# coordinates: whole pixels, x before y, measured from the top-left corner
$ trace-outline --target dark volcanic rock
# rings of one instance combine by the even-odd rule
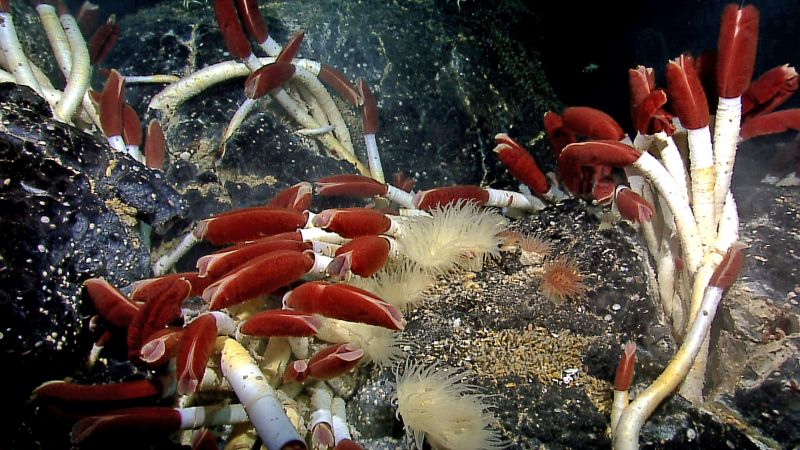
[[[106,144],[95,137],[52,119],[49,106],[28,88],[5,84],[0,86],[0,180],[0,232],[3,236],[0,247],[0,365],[9,369],[5,376],[9,386],[14,386],[10,393],[11,404],[18,404],[28,397],[32,388],[43,381],[71,376],[84,362],[92,343],[87,323],[94,307],[84,304],[81,294],[81,282],[90,277],[103,277],[113,284],[124,285],[150,274],[150,257],[135,227],[138,220],[160,228],[182,212],[183,204],[178,194],[166,184],[163,175],[125,157],[112,153]]]

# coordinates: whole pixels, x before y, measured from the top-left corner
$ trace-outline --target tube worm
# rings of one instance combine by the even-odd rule
[[[591,139],[610,140],[615,140],[619,141],[625,137],[625,133],[613,118],[605,112],[589,107],[568,107],[563,111],[561,116],[563,127],[578,135],[581,135]]]
[[[639,153],[634,148],[616,141],[593,141],[571,144],[564,149],[559,158],[559,167],[564,177],[565,183],[570,190],[578,188],[582,179],[581,166],[604,165],[624,168],[629,166],[638,170],[651,182],[666,201],[673,214],[687,265],[692,274],[696,271],[702,255],[702,248],[697,225],[687,199],[677,188],[674,179],[654,157],[648,153]]]
[[[139,358],[150,367],[156,367],[166,363],[178,353],[184,329],[175,327],[169,327],[156,332],[146,339],[140,349]]]
[[[152,119],[149,123],[147,129],[146,138],[144,146],[144,155],[145,163],[149,168],[160,169],[162,168],[165,160],[166,144],[166,140],[162,129],[159,123],[156,119]]]
[[[233,0],[214,0],[214,6],[215,14],[218,25],[228,50],[233,57],[243,60],[251,71],[257,70],[261,65],[257,57],[253,54],[252,49],[245,34],[238,16]]]
[[[535,193],[546,198],[552,198],[550,185],[545,176],[541,171],[535,161],[532,155],[521,145],[504,133],[500,133],[495,136],[495,140],[497,145],[494,149],[503,164],[513,177],[527,186]]]
[[[333,394],[329,388],[323,383],[318,383],[311,390],[311,410],[309,427],[311,431],[311,440],[312,448],[332,448],[335,444],[335,440],[332,429],[332,414],[331,407]]]
[[[143,439],[156,434],[169,434],[179,430],[203,427],[211,427],[232,424],[244,423],[248,421],[248,416],[244,407],[240,404],[181,408],[161,407],[139,407],[108,411],[100,415],[87,417],[76,422],[72,429],[71,438],[73,443],[86,445],[103,443],[107,445],[118,443],[120,438],[133,439]]]
[[[653,206],[629,188],[630,187],[620,185],[615,189],[614,194],[616,205],[622,217],[628,220],[638,223],[646,222],[651,220],[655,212]]]
[[[287,384],[295,381],[301,383],[305,381],[308,377],[308,366],[307,361],[303,360],[295,360],[287,365],[284,371],[283,378],[283,382]]]
[[[128,329],[127,341],[129,358],[135,359],[138,355],[145,339],[171,322],[181,317],[181,304],[188,297],[191,287],[188,281],[180,279],[176,280],[170,279],[156,280],[140,289],[137,297],[146,301],[132,321]]]
[[[361,236],[355,238],[336,250],[335,257],[325,271],[331,276],[340,279],[348,279],[351,273],[364,277],[370,277],[380,270],[385,264],[392,250],[397,254],[396,245],[391,238],[384,236]]]
[[[89,36],[95,31],[98,26],[99,12],[99,6],[87,0],[82,3],[76,16],[76,20],[84,37]]]
[[[334,196],[365,197],[378,195],[386,197],[389,200],[407,208],[414,208],[413,201],[413,196],[407,191],[388,184],[383,184],[372,178],[360,175],[349,175],[335,175],[322,178],[315,182],[318,194],[324,196]]]
[[[298,311],[288,310],[280,310],[276,309],[261,312],[254,315],[243,324],[240,329],[241,333],[249,335],[265,337],[274,336],[293,336],[298,337],[309,336],[313,336],[322,325],[321,321],[313,315]]]
[[[56,400],[76,404],[83,403],[123,401],[156,397],[161,395],[161,389],[150,381],[144,380],[128,381],[116,383],[87,385],[58,381],[50,381],[42,384],[33,391],[33,397],[42,400]]]
[[[770,134],[780,133],[791,130],[800,130],[800,109],[788,109],[760,115],[750,118],[742,124],[741,131],[741,135],[742,139],[749,139]]]
[[[122,110],[122,118],[123,122],[122,137],[126,145],[127,153],[132,157],[141,163],[145,163],[145,157],[140,148],[143,137],[141,123],[135,110],[129,105],[125,103]]]
[[[368,209],[360,208],[354,208],[350,209],[332,209],[324,210],[315,216],[312,221],[313,225],[326,230],[334,232],[344,237],[349,238],[368,235],[387,234],[391,234],[395,233],[397,229],[397,225],[391,218],[380,212]]]
[[[488,194],[485,189],[478,186],[462,185],[432,189],[427,191],[421,191],[415,194],[413,202],[415,207],[422,210],[429,210],[445,206],[456,202],[460,200],[473,202],[483,206],[488,200]]]
[[[356,84],[362,103],[362,118],[364,139],[367,151],[370,173],[372,177],[381,183],[385,183],[385,179],[376,140],[376,135],[378,128],[378,112],[377,103],[368,85],[362,78],[358,78]]]
[[[255,259],[237,271],[217,281],[208,287],[203,293],[203,299],[208,303],[211,310],[218,310],[263,295],[268,294],[283,286],[290,284],[312,269],[315,261],[306,254],[287,250],[283,250],[270,253]]]
[[[265,207],[254,207],[250,208],[243,208],[225,212],[199,222],[193,232],[194,236],[215,245],[229,243],[242,242],[280,233],[293,231],[304,226],[307,220],[303,212],[290,209]]]
[[[632,342],[625,343],[625,345],[616,370],[614,384],[614,390],[611,415],[611,429],[613,434],[622,413],[629,402],[629,389],[633,379],[635,359],[636,345]]]
[[[108,17],[105,23],[96,29],[89,39],[88,44],[89,62],[92,66],[101,64],[114,48],[118,39],[120,28],[116,23],[116,16],[113,14]]]
[[[666,75],[670,97],[673,107],[683,126],[687,129],[689,149],[692,207],[700,231],[702,244],[708,244],[714,239],[716,226],[714,216],[713,195],[715,180],[714,158],[709,127],[709,111],[705,93],[699,77],[694,68],[694,60],[685,54],[667,63]]]
[[[206,314],[199,317],[190,323],[184,330],[177,356],[177,394],[184,395],[194,393],[203,377],[207,362],[217,337],[217,328],[214,316]]]
[[[308,209],[311,206],[313,189],[311,183],[303,181],[296,184],[277,193],[267,205],[268,207],[281,208],[286,208],[301,211]]]
[[[102,127],[110,146],[119,152],[127,152],[124,142],[121,135],[123,128],[123,118],[122,113],[124,101],[124,81],[121,76],[116,70],[112,69],[109,76],[106,80],[100,101],[100,110]]]
[[[283,48],[276,57],[276,63],[284,62],[291,63],[298,53],[304,38],[304,30],[299,30],[292,35],[283,47]]]
[[[552,148],[554,155],[557,159],[563,149],[568,145],[578,141],[574,133],[564,128],[562,117],[556,113],[548,111],[544,114],[543,121],[545,131]]]
[[[741,97],[751,80],[754,68],[758,34],[759,12],[752,4],[740,8],[735,4],[728,4],[723,12],[718,43],[717,78],[717,88],[719,99],[715,122],[714,135],[715,184],[714,193],[714,226],[720,219],[730,184],[739,136],[742,110]]]
[[[685,378],[708,334],[719,303],[725,291],[736,279],[743,264],[743,244],[736,243],[731,246],[720,264],[714,272],[706,289],[699,312],[693,321],[680,348],[661,375],[626,408],[622,414],[615,430],[614,448],[620,450],[637,450],[640,431],[645,421],[665,397],[669,395]]]
[[[786,101],[797,90],[800,78],[794,68],[785,63],[784,65],[773,68],[764,73],[757,79],[750,84],[742,96],[742,115],[744,119],[771,112]]]
[[[223,373],[235,391],[240,401],[245,407],[249,418],[267,448],[274,449],[306,448],[305,444],[287,416],[276,394],[245,348],[234,339],[225,339],[222,344],[222,355],[221,362]]]
[[[269,56],[275,56],[280,52],[281,46],[269,36],[268,30],[268,26],[259,12],[257,0],[236,0],[236,7],[238,11],[244,27],[250,36],[254,38]]]
[[[245,81],[244,90],[245,96],[251,99],[255,99],[260,98],[267,94],[273,94],[294,76],[295,70],[295,66],[289,62],[281,62],[277,61],[274,63],[265,65],[252,73]]]
[[[249,263],[257,258],[279,250],[288,250],[296,252],[301,252],[311,249],[312,245],[303,241],[293,240],[275,240],[267,238],[265,240],[261,240],[239,246],[229,251],[225,251],[216,253],[202,257],[197,261],[197,267],[201,277],[207,277],[213,279],[217,279],[231,274],[241,267]]]
[[[361,105],[363,102],[361,95],[357,90],[343,74],[333,67],[326,64],[321,64],[317,75],[323,82],[329,86],[352,105],[357,107]]]
[[[115,327],[126,329],[139,311],[139,307],[133,303],[123,294],[102,278],[94,278],[85,280],[83,284],[99,315]]]
[[[364,355],[364,351],[354,344],[347,343],[334,345],[321,349],[308,360],[308,372],[309,376],[318,380],[328,380],[339,376],[355,368]]]
[[[320,281],[304,283],[286,294],[283,300],[286,307],[313,314],[320,314],[327,317],[379,326],[395,330],[402,330],[406,323],[401,314],[397,309],[376,296],[364,290],[343,284],[332,284]]]
[[[28,86],[36,92],[41,95],[42,89],[34,75],[28,60],[19,41],[10,11],[8,1],[4,1],[0,3],[0,48],[3,52],[6,67],[10,70],[18,84]]]

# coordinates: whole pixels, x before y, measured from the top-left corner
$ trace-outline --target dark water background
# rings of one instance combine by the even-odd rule
[[[565,106],[578,105],[593,106],[609,113],[619,121],[627,131],[631,131],[628,109],[628,92],[627,69],[640,65],[656,68],[658,86],[664,86],[663,70],[667,60],[687,51],[695,55],[703,50],[716,47],[721,12],[729,0],[633,1],[580,2],[566,0],[556,1],[521,1],[541,18],[540,28],[514,38],[538,49],[551,84]],[[800,68],[800,0],[760,0],[747,3],[756,5],[760,12],[760,38],[755,76],[777,65],[787,63]],[[120,16],[157,4],[158,0],[124,0],[120,1],[96,1],[103,11]],[[784,108],[800,106],[800,95],[796,95]],[[82,0],[68,0],[72,10],[77,12]],[[444,5],[456,0],[436,0]],[[461,0],[462,3],[488,0]]]

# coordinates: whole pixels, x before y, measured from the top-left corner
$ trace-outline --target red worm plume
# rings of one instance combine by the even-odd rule
[[[216,19],[227,48],[235,58],[244,59],[248,58],[252,51],[250,44],[243,30],[232,0],[214,0],[214,6]]]
[[[138,293],[132,293],[132,297],[141,299],[146,302],[134,318],[128,328],[128,334],[127,338],[129,358],[135,360],[140,352],[141,347],[145,340],[155,332],[160,330],[170,323],[181,317],[181,305],[188,296],[191,289],[190,283],[184,279],[171,279],[166,277],[153,280],[139,289]]]
[[[165,160],[166,142],[165,136],[159,123],[156,119],[152,119],[148,124],[144,149],[145,161],[148,168],[161,169],[163,166]]]
[[[236,7],[238,11],[241,22],[248,34],[258,42],[261,43],[267,40],[268,36],[268,27],[260,13],[257,0],[236,0]]]
[[[93,65],[101,64],[114,48],[117,42],[120,31],[120,27],[116,23],[116,17],[112,13],[105,23],[96,29],[89,39],[87,44],[90,56],[90,63]]]
[[[301,211],[308,209],[311,205],[313,188],[310,182],[300,182],[279,192],[267,205],[268,207],[281,208],[286,208]]]
[[[362,107],[363,133],[373,135],[377,133],[378,125],[378,112],[376,100],[368,85],[362,78],[357,78],[357,87],[363,103]]]
[[[98,313],[101,317],[114,326],[119,328],[126,329],[140,309],[113,286],[103,279],[99,278],[94,278],[84,281],[84,286]]]
[[[304,39],[304,31],[301,30],[294,33],[289,39],[283,47],[280,53],[276,57],[275,62],[282,62],[291,63],[296,56]]]
[[[780,133],[791,130],[800,130],[800,109],[789,109],[769,113],[752,117],[742,123],[740,135],[744,139],[748,139],[764,135]]]
[[[625,135],[622,129],[613,118],[604,112],[590,107],[569,107],[564,110],[562,114],[563,127],[579,135],[585,136],[590,139],[609,140],[619,140],[623,139]]]
[[[326,64],[321,64],[319,75],[318,75],[321,80],[354,106],[359,106],[363,103],[360,95],[354,86],[347,79],[343,74],[334,68]]]
[[[111,446],[120,442],[124,438],[142,439],[143,436],[166,435],[176,431],[181,427],[181,415],[176,409],[168,407],[140,407],[106,412],[101,415],[87,417],[76,422],[71,431],[71,439],[74,444],[79,444],[96,446],[100,444]]]
[[[145,341],[140,350],[139,358],[150,367],[156,367],[166,363],[177,354],[184,330],[183,328],[172,327],[170,328],[165,328],[154,333]]]
[[[270,253],[255,259],[235,272],[219,280],[208,287],[203,293],[203,299],[210,304],[209,309],[217,310],[237,304],[259,296],[268,294],[299,279],[313,267],[313,259],[306,254],[287,250],[282,250]]]
[[[561,116],[553,112],[547,112],[544,114],[543,121],[544,127],[552,148],[555,157],[558,158],[562,150],[568,145],[577,141],[577,139],[574,133],[564,128]]]
[[[364,277],[370,277],[380,270],[386,264],[391,247],[387,239],[380,236],[362,236],[353,239],[338,249],[335,257],[329,265],[326,271],[331,275],[340,278],[345,278],[349,272]]]
[[[239,246],[229,251],[225,251],[216,253],[202,257],[197,261],[197,267],[201,276],[215,280],[234,272],[240,267],[247,264],[254,259],[279,250],[289,250],[302,253],[303,251],[311,249],[311,244],[305,242],[294,240],[261,240]]]
[[[99,5],[84,0],[76,16],[76,20],[83,36],[86,37],[90,36],[98,27],[99,13]]]
[[[502,132],[494,137],[498,145],[494,149],[503,164],[513,177],[527,186],[536,194],[543,195],[549,191],[550,186],[545,176],[539,168],[533,156],[521,145]]]
[[[637,161],[640,155],[633,147],[613,140],[594,141],[575,143],[571,144],[564,149],[559,157],[558,164],[560,173],[566,187],[573,192],[579,192],[583,181],[583,175],[582,168],[588,166],[607,166],[623,168]]]
[[[314,217],[313,222],[314,225],[336,233],[347,238],[352,238],[360,236],[381,234],[389,230],[391,226],[391,220],[383,213],[373,210],[361,208],[353,208],[351,209],[332,209],[324,210]]]
[[[9,0],[0,0],[0,13],[6,13],[10,12]]]
[[[738,241],[731,245],[719,266],[715,270],[709,282],[709,286],[714,286],[723,289],[727,289],[731,286],[738,276],[744,262],[744,257],[743,250],[748,246]]]
[[[137,113],[131,106],[126,103],[123,106],[122,112],[123,120],[123,129],[122,136],[126,145],[132,145],[137,146],[141,145],[143,138],[143,134],[140,120]]]
[[[60,381],[51,381],[43,384],[34,390],[33,394],[39,399],[50,399],[73,403],[122,401],[154,397],[161,394],[161,390],[148,380],[138,380],[107,384],[84,385]]]
[[[759,12],[752,4],[740,8],[738,4],[728,4],[723,11],[718,43],[717,76],[717,89],[719,97],[726,98],[740,97],[751,81],[754,68],[758,34]]]
[[[177,393],[181,395],[187,395],[195,392],[204,375],[207,362],[217,336],[217,330],[216,321],[212,315],[207,314],[199,317],[188,325],[184,330],[176,359],[177,365]]]
[[[354,368],[364,355],[364,351],[354,345],[349,343],[330,346],[320,350],[311,357],[308,362],[308,374],[312,377],[321,380],[326,380],[334,378],[347,372]]]
[[[324,196],[368,197],[378,195],[385,195],[387,192],[387,186],[372,178],[360,175],[349,175],[337,175],[325,177],[320,179],[315,182],[318,195]]]
[[[678,116],[682,125],[686,128],[691,130],[703,128],[709,124],[709,110],[708,105],[701,81],[694,67],[694,61],[692,57],[687,55],[682,55],[667,64],[666,77],[670,100],[674,111]]]
[[[302,212],[291,209],[264,207],[253,207],[229,211],[199,222],[193,232],[196,237],[215,245],[248,241],[263,237],[296,230],[303,227],[306,222],[306,215]]]
[[[107,137],[122,135],[123,123],[123,116],[124,92],[124,79],[116,70],[112,69],[105,83],[104,87],[100,100],[100,114],[101,124],[104,132]]]
[[[479,186],[467,185],[456,185],[452,186],[432,189],[427,191],[421,191],[416,194],[413,199],[413,204],[419,209],[426,211],[456,203],[461,200],[474,202],[480,205],[484,204],[488,201],[489,195],[485,190]]]
[[[615,380],[615,385],[614,389],[617,391],[627,391],[632,383],[634,372],[636,345],[632,342],[628,342],[624,347],[624,351],[620,358],[616,371]]]
[[[287,307],[313,314],[320,314],[327,317],[379,326],[394,330],[402,330],[405,325],[405,321],[398,310],[373,294],[361,289],[343,284],[332,284],[320,281],[304,283],[287,294],[284,298],[284,303]]]
[[[654,214],[654,208],[646,200],[626,186],[619,186],[616,190],[616,204],[621,216],[626,219],[634,222],[641,223],[646,222],[651,220]]]
[[[257,99],[280,88],[283,84],[287,82],[294,76],[295,68],[293,64],[286,62],[277,62],[263,66],[254,72],[246,79],[244,90],[245,96],[251,99]]]
[[[309,336],[313,336],[322,325],[321,321],[313,315],[298,311],[288,310],[267,310],[254,315],[241,326],[240,331],[245,334],[264,337],[275,336],[292,336],[296,337]]]
[[[762,74],[758,79],[751,83],[742,96],[742,114],[746,117],[750,117],[771,112],[791,97],[798,88],[800,78],[794,68],[784,64],[784,65],[773,68]]]

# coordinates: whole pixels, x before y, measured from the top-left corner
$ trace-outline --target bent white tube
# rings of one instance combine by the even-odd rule
[[[252,423],[265,446],[271,450],[281,449],[288,445],[295,444],[302,445],[303,440],[287,416],[273,388],[267,383],[264,375],[259,369],[248,352],[240,343],[233,339],[225,338],[222,347],[221,364],[223,373],[229,382],[246,411]]]

